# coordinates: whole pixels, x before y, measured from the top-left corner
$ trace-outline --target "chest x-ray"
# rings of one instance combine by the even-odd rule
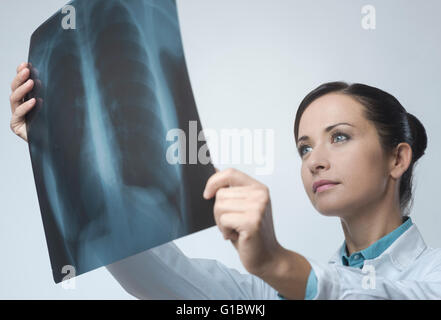
[[[75,14],[69,28],[62,27],[66,16],[61,9],[39,27],[32,35],[29,56],[31,67],[31,77],[36,83],[30,96],[37,97],[37,105],[27,117],[29,147],[38,197],[54,279],[57,283],[181,237],[215,225],[213,214],[213,200],[207,201],[202,196],[206,181],[215,171],[210,161],[187,161],[198,151],[204,150],[205,159],[209,159],[209,153],[202,135],[197,135],[202,130],[187,72],[175,2],[171,0],[96,0],[92,1],[73,1],[69,3]]]

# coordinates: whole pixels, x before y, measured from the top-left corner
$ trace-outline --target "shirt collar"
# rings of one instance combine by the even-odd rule
[[[417,227],[412,221],[409,216],[404,217],[402,225],[398,227],[393,231],[387,235],[383,237],[367,248],[351,255],[350,257],[347,257],[346,252],[346,245],[345,240],[329,261],[331,263],[336,263],[342,265],[347,265],[359,267],[362,267],[365,259],[374,259],[380,257],[387,252],[390,256],[393,263],[400,269],[402,269],[417,257],[426,247],[426,245]],[[355,257],[358,253],[359,257]]]

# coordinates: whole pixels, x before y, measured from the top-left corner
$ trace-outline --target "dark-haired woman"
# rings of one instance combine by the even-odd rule
[[[142,299],[441,299],[441,250],[428,247],[418,229],[409,216],[412,202],[412,173],[416,162],[424,153],[427,143],[427,138],[424,127],[413,115],[409,114],[393,96],[379,89],[367,85],[334,82],[321,85],[304,98],[297,112],[294,127],[295,142],[302,162],[301,177],[308,197],[317,211],[326,216],[336,216],[340,218],[345,240],[326,265],[284,248],[278,242],[274,232],[269,191],[267,187],[242,172],[232,169],[217,172],[209,178],[203,196],[207,199],[215,197],[214,215],[217,225],[226,239],[230,240],[238,252],[243,265],[250,274],[242,274],[215,260],[188,258],[171,242],[109,265],[107,269],[130,294]],[[11,129],[26,141],[24,115],[36,104],[33,100],[22,102],[23,97],[33,87],[26,64],[21,64],[12,83],[11,106],[12,110]]]

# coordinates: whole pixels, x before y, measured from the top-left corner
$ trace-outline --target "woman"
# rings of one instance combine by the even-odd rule
[[[216,223],[225,238],[232,242],[249,274],[242,274],[215,260],[188,258],[171,242],[109,265],[107,269],[130,294],[143,299],[410,299],[441,299],[441,250],[428,247],[409,216],[412,197],[412,173],[416,162],[424,153],[427,143],[427,137],[423,125],[412,115],[407,112],[393,96],[379,89],[361,84],[348,85],[342,81],[322,84],[306,96],[298,108],[294,126],[295,139],[302,162],[301,175],[306,192],[313,205],[322,215],[340,217],[345,240],[326,265],[284,248],[277,241],[273,226],[269,191],[266,186],[237,170],[229,169],[217,172],[208,179],[203,195],[206,200],[215,197],[214,215]],[[27,66],[24,62],[17,68],[17,75],[12,82],[11,107],[12,111],[11,130],[27,141],[24,116],[35,104],[35,99],[23,103],[23,98],[33,87]]]

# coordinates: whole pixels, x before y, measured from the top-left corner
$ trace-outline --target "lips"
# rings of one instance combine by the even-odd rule
[[[316,193],[318,187],[325,185],[335,185],[340,183],[335,181],[329,180],[320,180],[315,182],[314,181],[313,188],[313,192]]]

